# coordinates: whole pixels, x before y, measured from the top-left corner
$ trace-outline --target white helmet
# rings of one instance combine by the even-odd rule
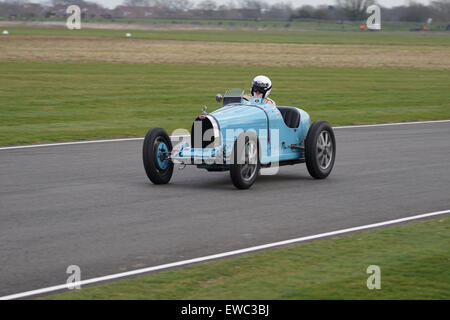
[[[259,75],[253,79],[251,89],[251,95],[253,96],[256,91],[260,92],[263,94],[263,98],[267,98],[271,92],[272,86],[271,80],[267,77],[262,75]]]

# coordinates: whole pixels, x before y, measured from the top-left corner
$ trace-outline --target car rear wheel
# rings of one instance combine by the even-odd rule
[[[155,184],[167,184],[172,177],[174,165],[169,156],[172,149],[171,139],[164,129],[158,128],[151,128],[148,132],[144,140],[143,147],[143,162],[146,173],[149,179]]]
[[[260,170],[258,141],[256,135],[250,131],[245,133],[241,134],[235,142],[232,155],[233,162],[230,166],[230,177],[235,187],[239,189],[248,189],[252,186],[256,179]]]
[[[316,121],[310,126],[305,143],[305,160],[308,171],[313,178],[318,179],[324,179],[329,176],[333,168],[336,154],[336,143],[334,133],[332,127],[326,121]]]

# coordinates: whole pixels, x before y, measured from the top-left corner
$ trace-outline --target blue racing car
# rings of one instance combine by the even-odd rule
[[[336,142],[332,127],[326,121],[317,121],[311,124],[309,115],[302,109],[286,106],[277,106],[258,97],[246,97],[242,89],[229,89],[224,96],[217,95],[216,100],[223,103],[222,107],[208,114],[204,106],[202,113],[193,122],[189,138],[180,140],[175,149],[168,134],[162,128],[153,128],[148,131],[143,143],[143,164],[148,177],[155,184],[167,184],[173,175],[174,163],[178,163],[182,166],[191,165],[211,171],[229,171],[233,184],[240,189],[247,189],[251,187],[259,174],[275,174],[279,166],[305,163],[311,176],[317,179],[324,179],[330,174],[334,165],[336,153]]]

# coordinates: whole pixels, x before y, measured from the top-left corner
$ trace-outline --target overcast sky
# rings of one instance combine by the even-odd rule
[[[335,0],[266,0],[267,3],[271,4],[279,2],[283,2],[290,3],[295,7],[299,7],[306,4],[312,5],[333,4],[335,3]],[[379,4],[386,7],[390,7],[409,3],[409,0],[378,0]],[[87,0],[89,1],[99,3],[108,8],[113,8],[120,4],[122,4],[123,0]],[[230,0],[215,0],[216,3],[223,4],[230,2]],[[428,4],[430,0],[414,0],[424,4]],[[30,0],[30,2],[38,2],[43,3],[48,1],[45,0]],[[196,3],[202,2],[200,0],[191,0],[191,2]]]

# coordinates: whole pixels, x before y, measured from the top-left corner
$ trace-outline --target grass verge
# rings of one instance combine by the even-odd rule
[[[447,71],[429,70],[342,68],[264,67],[190,65],[166,65],[99,63],[76,63],[0,62],[0,145],[11,145],[62,141],[141,136],[151,127],[162,127],[170,131],[179,128],[189,129],[195,116],[201,112],[201,105],[207,104],[210,112],[218,107],[214,98],[216,93],[222,92],[231,87],[239,87],[248,90],[252,77],[257,74],[268,74],[275,85],[271,97],[280,105],[289,105],[304,108],[311,115],[313,120],[324,119],[335,125],[340,125],[425,120],[450,119],[450,79]]]
[[[162,272],[75,291],[49,296],[43,299],[450,299],[450,275],[448,271],[450,267],[450,218],[445,216],[434,219],[328,239],[319,240],[191,266],[171,271]],[[366,272],[368,265],[378,265],[381,270],[381,290],[368,290],[366,284],[368,276]]]
[[[292,67],[322,67],[385,68],[450,70],[450,50],[445,46],[364,45],[295,44],[279,43],[237,43],[163,40],[90,37],[11,36],[0,38],[0,61],[41,62],[74,63],[111,62],[120,63],[195,65],[205,65],[224,66],[237,65],[241,66]]]
[[[65,23],[61,21],[61,26],[57,28],[5,26],[1,29],[7,29],[11,35],[42,36],[106,37],[111,38],[125,38],[125,32],[131,32],[134,38],[161,40],[174,40],[220,42],[268,43],[324,44],[346,44],[363,45],[367,44],[380,45],[433,46],[450,46],[450,33],[394,32],[352,32],[330,31],[298,31],[276,30],[175,30],[132,30],[133,26],[117,24],[113,25],[114,29],[97,29],[83,28],[79,30],[69,30],[65,27]]]

